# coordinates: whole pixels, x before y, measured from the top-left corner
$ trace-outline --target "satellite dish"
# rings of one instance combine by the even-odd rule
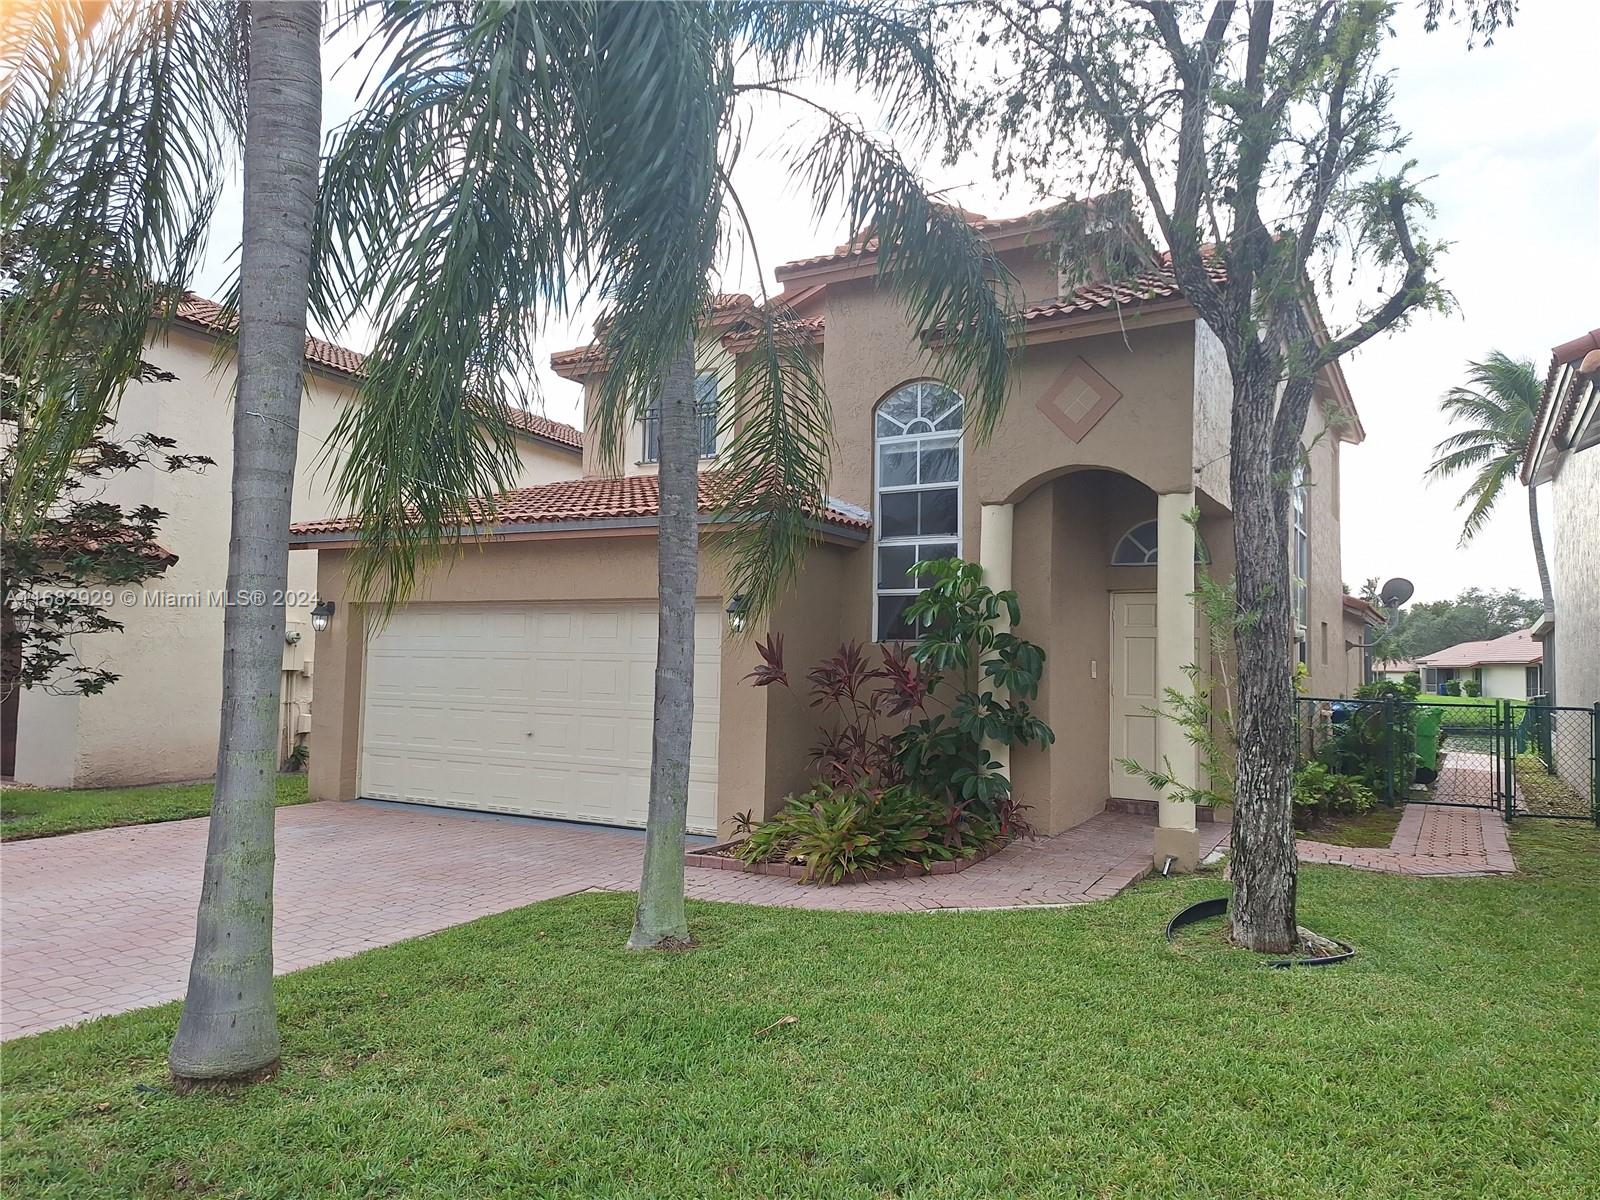
[[[1396,577],[1385,582],[1380,592],[1380,603],[1383,608],[1392,609],[1402,606],[1411,598],[1414,592],[1414,585],[1406,578]]]

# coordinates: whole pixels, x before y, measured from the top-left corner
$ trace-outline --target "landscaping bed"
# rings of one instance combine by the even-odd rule
[[[805,880],[811,871],[805,861],[746,861],[738,856],[738,850],[746,840],[739,838],[690,851],[686,856],[686,866],[730,870]],[[929,863],[905,862],[851,872],[836,880],[840,885],[959,873],[988,859],[1011,843],[1005,840],[981,848],[967,856]]]

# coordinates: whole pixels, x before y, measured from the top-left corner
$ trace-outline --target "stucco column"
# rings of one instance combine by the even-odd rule
[[[1194,530],[1185,518],[1196,505],[1193,490],[1157,496],[1157,687],[1163,699],[1170,688],[1188,695],[1193,686],[1184,668],[1194,664],[1196,655],[1196,614],[1194,596]],[[1154,843],[1154,863],[1159,870],[1170,856],[1173,871],[1192,871],[1199,858],[1195,803],[1164,794],[1159,803],[1159,821]],[[1200,785],[1199,751],[1186,737],[1183,727],[1168,714],[1156,722],[1156,758],[1178,783],[1191,788]]]
[[[983,504],[980,511],[979,564],[983,571],[984,583],[996,592],[1012,589],[1013,535],[1014,504]],[[989,753],[1010,778],[1010,746],[992,742],[988,746]],[[1010,698],[1007,689],[996,687],[994,691],[997,700],[1004,702]],[[1003,615],[996,623],[997,631],[1009,631],[1009,620]]]
[[[366,632],[365,611],[362,605],[344,603],[341,599],[328,629],[314,635],[312,712],[308,782],[311,800],[348,800],[358,796],[360,737]]]

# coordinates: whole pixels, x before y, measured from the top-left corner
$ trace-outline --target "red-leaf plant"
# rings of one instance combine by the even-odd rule
[[[911,655],[910,648],[899,643],[881,646],[877,664],[872,663],[863,644],[853,642],[841,645],[835,653],[807,673],[811,707],[826,710],[835,717],[835,724],[819,726],[818,741],[811,751],[819,779],[832,788],[870,796],[875,803],[886,790],[911,783],[901,760],[904,719],[926,720],[937,676],[924,671]],[[785,664],[782,634],[773,634],[755,646],[762,662],[745,677],[755,686],[791,686]],[[944,844],[955,848],[969,843],[975,831],[969,810],[975,799],[946,794],[942,821],[936,818]],[[1006,805],[999,814],[998,832],[1004,837],[1032,832],[1013,805]],[[927,799],[937,804],[942,801],[929,794]]]
[[[922,710],[929,695],[922,674],[904,650],[896,646],[881,647],[881,662],[873,665],[863,644],[851,641],[807,672],[811,707],[827,711],[836,720],[818,728],[818,741],[810,750],[820,779],[834,788],[856,789],[877,797],[884,789],[905,783],[905,772],[896,758],[895,735],[905,714]],[[773,634],[755,646],[763,662],[745,677],[755,686],[791,686],[784,661],[782,634]]]

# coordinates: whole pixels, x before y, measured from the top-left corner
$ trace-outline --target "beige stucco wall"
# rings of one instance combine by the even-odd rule
[[[1557,704],[1584,708],[1600,702],[1600,446],[1565,455],[1555,478],[1547,488],[1547,502],[1554,521],[1549,538],[1556,621],[1555,678],[1545,683],[1554,685]]]
[[[598,403],[599,376],[592,376],[584,383],[584,420],[586,433],[582,467],[584,476],[635,475],[656,475],[660,469],[657,463],[643,461],[644,447],[643,425],[638,421],[632,421],[624,435],[622,451],[616,464],[607,463],[601,449],[595,418]],[[719,396],[723,405],[720,416],[725,420],[731,416],[733,406],[730,402],[734,389],[735,361],[717,336],[707,336],[699,341],[696,348],[696,373],[715,371],[719,378]],[[730,430],[725,423],[719,428],[718,449],[724,448],[730,436]],[[701,459],[699,465],[703,471],[717,466],[717,456]]]
[[[1343,615],[1342,641],[1339,648],[1343,652],[1345,664],[1345,686],[1339,694],[1346,697],[1353,696],[1364,681],[1364,671],[1365,653],[1362,647],[1365,642],[1372,640],[1373,634],[1368,632],[1370,628],[1360,616],[1345,611]],[[1379,678],[1375,671],[1374,678]]]
[[[149,430],[177,439],[178,452],[211,456],[216,463],[202,472],[168,473],[151,467],[106,481],[105,498],[126,505],[146,503],[165,511],[158,540],[179,556],[177,564],[139,588],[117,589],[132,599],[114,609],[125,630],[78,640],[84,661],[105,665],[122,677],[97,697],[63,698],[32,690],[22,695],[18,723],[17,779],[42,785],[91,787],[200,778],[214,773],[221,692],[223,607],[208,595],[225,589],[231,514],[233,370],[215,368],[215,339],[176,325],[145,352],[148,360],[178,376],[174,381],[132,385],[120,404],[116,437],[131,437]],[[329,464],[318,462],[350,389],[350,380],[308,370],[300,420],[293,520],[331,516],[336,510]],[[287,627],[304,637],[299,647],[286,647],[286,667],[301,668],[310,644],[309,603],[317,585],[313,555],[289,556]],[[541,442],[518,438],[527,483],[578,475],[579,456]],[[313,656],[309,672],[289,676],[283,718],[291,725],[308,710],[316,665]]]
[[[1347,662],[1342,649],[1343,603],[1342,557],[1340,536],[1339,467],[1340,443],[1318,404],[1313,404],[1307,422],[1303,443],[1307,448],[1307,508],[1310,549],[1308,584],[1308,691],[1313,696],[1339,696],[1346,691],[1349,678]]]
[[[1486,665],[1480,668],[1480,680],[1483,697],[1515,699],[1526,699],[1526,665]]]

